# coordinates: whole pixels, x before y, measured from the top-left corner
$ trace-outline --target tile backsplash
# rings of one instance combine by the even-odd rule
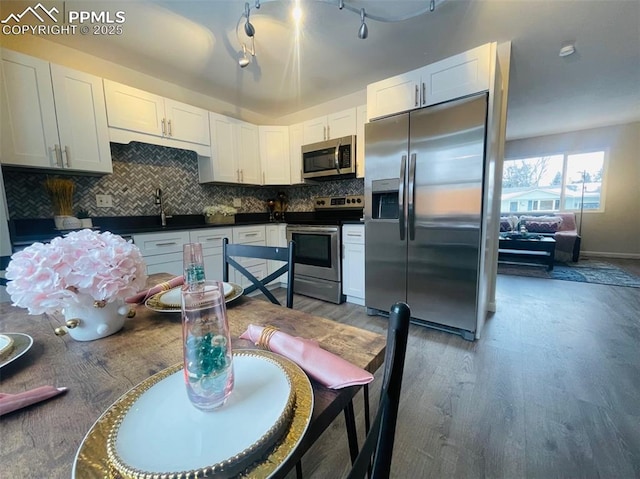
[[[309,185],[274,187],[198,184],[198,160],[195,152],[140,143],[121,144],[111,143],[113,174],[98,177],[94,176],[66,175],[76,182],[75,204],[76,210],[87,210],[91,216],[137,216],[159,214],[159,209],[154,202],[154,193],[157,187],[162,189],[167,214],[199,214],[204,206],[211,204],[232,204],[234,198],[242,198],[241,213],[251,213],[266,212],[266,200],[275,198],[278,191],[285,191],[289,199],[289,211],[313,211],[312,197],[363,193],[364,185],[362,179],[338,180]],[[50,201],[42,185],[47,173],[3,169],[9,215],[11,219],[24,218],[50,218],[53,214]],[[95,194],[107,194],[112,196],[113,208],[96,208]]]

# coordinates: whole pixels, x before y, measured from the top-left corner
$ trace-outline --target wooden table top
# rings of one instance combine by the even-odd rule
[[[182,361],[180,313],[156,313],[141,305],[136,306],[136,317],[125,321],[125,327],[114,335],[91,342],[78,342],[68,336],[56,337],[52,329],[60,325],[55,318],[43,316],[29,316],[26,310],[13,307],[8,303],[0,303],[0,333],[19,332],[30,335],[35,340],[32,347],[24,356],[0,369],[0,393],[18,393],[44,385],[65,386],[69,388],[66,394],[1,417],[0,461],[3,477],[28,477],[69,478],[77,449],[94,422],[120,396],[153,374]],[[270,325],[290,334],[317,340],[321,347],[373,373],[381,366],[384,360],[386,338],[378,334],[279,306],[257,299],[241,297],[228,307],[228,317],[235,348],[254,348],[252,343],[237,338],[250,324]],[[282,476],[289,470],[343,409],[360,388],[350,387],[338,391],[330,390],[312,381],[315,402],[311,423],[299,447],[281,470]],[[158,274],[151,277],[149,283],[154,284],[169,279],[170,275]]]

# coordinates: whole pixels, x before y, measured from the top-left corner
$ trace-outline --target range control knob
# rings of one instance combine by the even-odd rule
[[[352,200],[348,199],[346,201],[347,204],[351,203],[351,201]]]
[[[356,201],[357,203],[361,203],[362,202],[361,198],[357,198]]]

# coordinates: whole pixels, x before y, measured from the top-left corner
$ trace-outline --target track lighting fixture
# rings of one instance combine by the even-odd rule
[[[364,8],[362,8],[360,12],[361,20],[361,25],[358,31],[358,37],[361,39],[366,39],[368,36],[368,27],[365,22],[366,13]]]
[[[377,15],[366,12],[364,8],[358,8],[349,4],[349,0],[314,0],[319,2],[337,5],[339,10],[346,10],[360,14],[361,23],[358,32],[358,38],[363,39],[368,39],[368,26],[366,22],[367,19],[379,22],[399,22],[411,19],[429,12],[433,12],[438,4],[442,3],[447,0],[429,0],[428,4],[417,11],[406,15],[395,17]],[[242,48],[242,53],[237,62],[241,68],[247,67],[251,61],[248,52],[252,57],[256,57],[255,48],[255,36],[256,30],[250,20],[250,15],[251,7],[249,2],[245,2],[244,7],[244,11],[241,15],[236,27],[236,34],[239,42]],[[260,9],[261,5],[261,0],[255,0],[253,8]],[[299,23],[302,13],[299,11],[294,14],[294,18]],[[241,38],[240,31],[240,25],[244,19],[243,32],[246,37]],[[299,5],[296,1],[296,6],[299,10]],[[250,38],[251,49],[248,47],[249,43]],[[569,54],[562,52],[561,56]],[[262,0],[266,2],[270,0]]]
[[[246,21],[244,26],[244,30],[247,36],[252,38],[255,34],[255,29],[251,23],[250,22],[249,18],[250,14],[250,10],[249,3],[245,3],[245,11],[244,16],[246,17]]]

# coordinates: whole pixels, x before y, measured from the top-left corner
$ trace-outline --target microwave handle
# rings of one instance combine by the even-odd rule
[[[334,157],[334,162],[335,168],[338,174],[340,174],[339,159],[339,151],[341,144],[341,140],[339,140],[335,148]]]

